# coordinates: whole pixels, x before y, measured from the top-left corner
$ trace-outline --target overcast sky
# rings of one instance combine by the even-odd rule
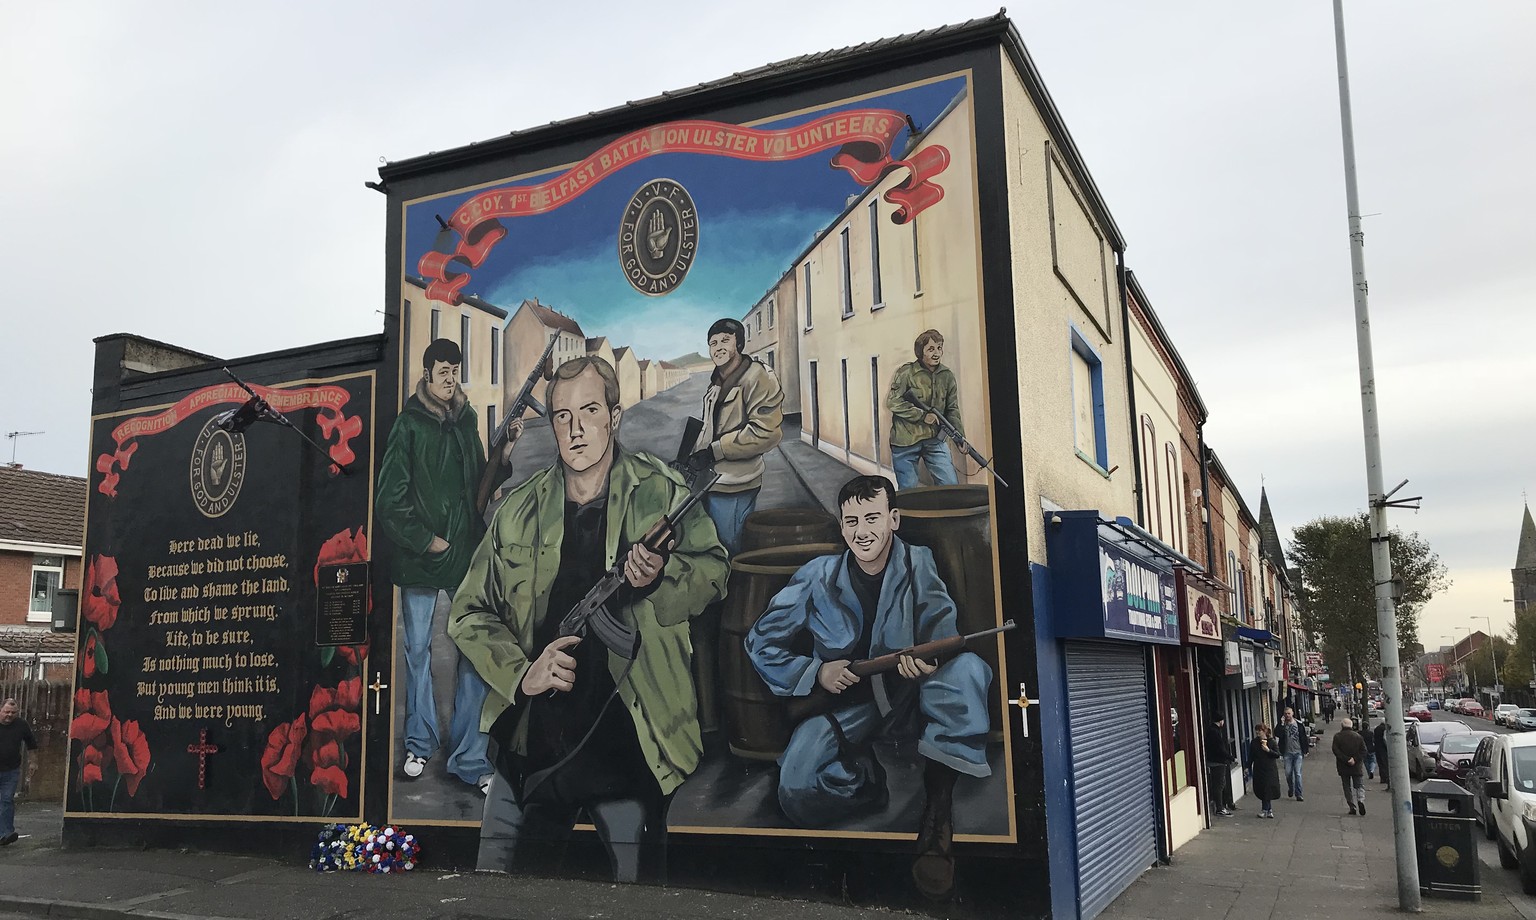
[[[247,354],[379,331],[384,282],[384,197],[363,187],[382,162],[447,148],[725,76],[763,63],[992,14],[997,6],[980,0],[848,2],[785,0],[758,6],[668,0],[573,7],[508,3],[8,3],[0,21],[0,248],[10,275],[0,343],[0,431],[46,431],[16,441],[16,459],[30,468],[84,475],[93,336],[124,330],[219,355]],[[1309,518],[1363,509],[1365,484],[1331,9],[1323,0],[1273,4],[1061,1],[1009,10],[1129,244],[1127,258],[1194,375],[1212,416],[1206,433],[1256,512],[1262,476],[1283,535]],[[1346,12],[1386,479],[1426,498],[1422,513],[1396,512],[1393,523],[1426,536],[1450,568],[1456,585],[1426,608],[1420,636],[1430,645],[1462,626],[1505,628],[1523,491],[1536,483],[1536,420],[1531,381],[1536,265],[1528,242],[1536,197],[1536,5],[1523,0],[1463,3],[1349,0]]]

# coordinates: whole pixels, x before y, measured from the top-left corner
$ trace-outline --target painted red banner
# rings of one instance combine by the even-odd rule
[[[244,404],[250,395],[235,383],[224,383],[197,390],[170,407],[156,414],[129,418],[112,430],[115,451],[98,455],[95,469],[104,476],[96,488],[108,497],[116,497],[116,487],[122,475],[118,470],[127,470],[138,447],[136,439],[157,435],[169,430],[201,410],[215,406]],[[333,441],[327,453],[338,464],[350,464],[356,455],[349,445],[351,439],[361,434],[363,425],[360,416],[346,416],[343,410],[351,394],[341,387],[324,386],[281,389],[252,385],[252,389],[276,411],[284,414],[313,408],[321,411],[316,420],[325,441]]]
[[[547,213],[569,203],[613,173],[643,159],[663,153],[691,153],[757,161],[779,161],[799,159],[837,147],[829,165],[845,171],[862,185],[871,186],[896,169],[906,169],[906,178],[883,194],[884,199],[897,206],[892,221],[902,225],[944,197],[943,188],[931,180],[947,168],[951,156],[945,146],[931,145],[900,161],[890,158],[890,146],[907,121],[903,113],[885,109],[859,109],[832,113],[801,125],[779,129],[760,129],[706,120],[677,120],[636,131],[610,143],[560,175],[538,184],[495,188],[476,193],[453,213],[448,226],[460,236],[452,252],[430,251],[420,258],[417,271],[428,281],[427,297],[453,304],[459,303],[460,291],[469,282],[469,271],[454,270],[454,262],[466,269],[479,269],[494,246],[508,234],[500,219]]]

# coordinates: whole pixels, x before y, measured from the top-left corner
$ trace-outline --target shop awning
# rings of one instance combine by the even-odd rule
[[[1278,641],[1274,635],[1267,630],[1238,626],[1236,630],[1238,638],[1245,639],[1258,645],[1278,647]]]
[[[1288,682],[1287,685],[1294,689],[1305,692],[1315,692],[1310,688],[1294,682]]]

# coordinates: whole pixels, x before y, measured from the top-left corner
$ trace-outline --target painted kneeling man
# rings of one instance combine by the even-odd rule
[[[889,800],[884,771],[871,746],[915,713],[921,729],[918,751],[924,760],[925,805],[918,837],[919,856],[911,872],[920,892],[942,898],[953,888],[952,791],[959,773],[982,778],[990,774],[985,748],[989,726],[987,694],[993,675],[985,661],[969,651],[939,663],[903,656],[896,672],[861,678],[848,669],[853,661],[900,652],[920,643],[957,636],[956,609],[927,548],[907,544],[897,536],[901,512],[889,506],[896,487],[884,476],[860,476],[843,485],[839,495],[841,530],[849,551],[812,560],[773,598],[744,641],[755,668],[777,696],[803,698],[818,688],[836,697],[829,712],[806,719],[795,728],[780,762],[779,800],[786,817],[802,827],[825,827],[863,812],[883,810]],[[807,634],[811,655],[799,654]]]

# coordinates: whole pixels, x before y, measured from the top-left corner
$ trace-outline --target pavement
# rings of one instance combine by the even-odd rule
[[[904,912],[791,899],[710,892],[681,888],[427,869],[389,876],[350,872],[319,874],[296,862],[297,853],[281,859],[166,850],[61,847],[61,808],[56,804],[18,802],[17,828],[23,839],[0,850],[0,918],[39,917],[120,920],[149,917],[164,920],[336,920],[407,917],[417,920],[531,920],[537,918],[622,918],[626,920],[714,920],[729,918],[760,920],[881,920]]]
[[[1100,916],[1106,920],[1300,920],[1304,918],[1348,918],[1399,917],[1393,823],[1390,802],[1378,778],[1366,780],[1367,816],[1349,816],[1330,748],[1339,723],[1335,720],[1303,763],[1303,802],[1283,798],[1274,804],[1275,820],[1257,819],[1258,802],[1250,793],[1238,802],[1235,816],[1214,818],[1215,824],[1175,852],[1169,865],[1147,871]],[[1422,897],[1423,916],[1483,920],[1536,920],[1536,898],[1522,894],[1515,872],[1500,868],[1495,847],[1477,828],[1482,889],[1481,902],[1471,902]]]
[[[253,919],[257,920],[344,920],[355,917],[463,918],[470,920],[561,918],[816,920],[877,920],[909,912],[761,895],[730,894],[681,888],[439,870],[384,876],[349,873],[316,874],[297,862],[299,853],[270,858],[180,851],[61,847],[61,808],[55,803],[18,802],[17,826],[23,840],[0,850],[0,920],[16,917]],[[1100,916],[1109,920],[1239,920],[1396,917],[1398,912],[1392,824],[1382,786],[1367,780],[1368,816],[1348,816],[1329,749],[1335,724],[1304,763],[1304,802],[1283,799],[1274,804],[1277,820],[1257,819],[1257,802],[1250,794],[1238,801],[1238,814],[1223,818],[1177,851],[1169,865],[1148,870]],[[1536,920],[1536,899],[1521,894],[1515,872],[1500,869],[1495,849],[1478,834],[1483,898],[1477,903],[1423,898],[1423,916],[1478,920]],[[940,916],[965,917],[964,907],[935,908]]]

